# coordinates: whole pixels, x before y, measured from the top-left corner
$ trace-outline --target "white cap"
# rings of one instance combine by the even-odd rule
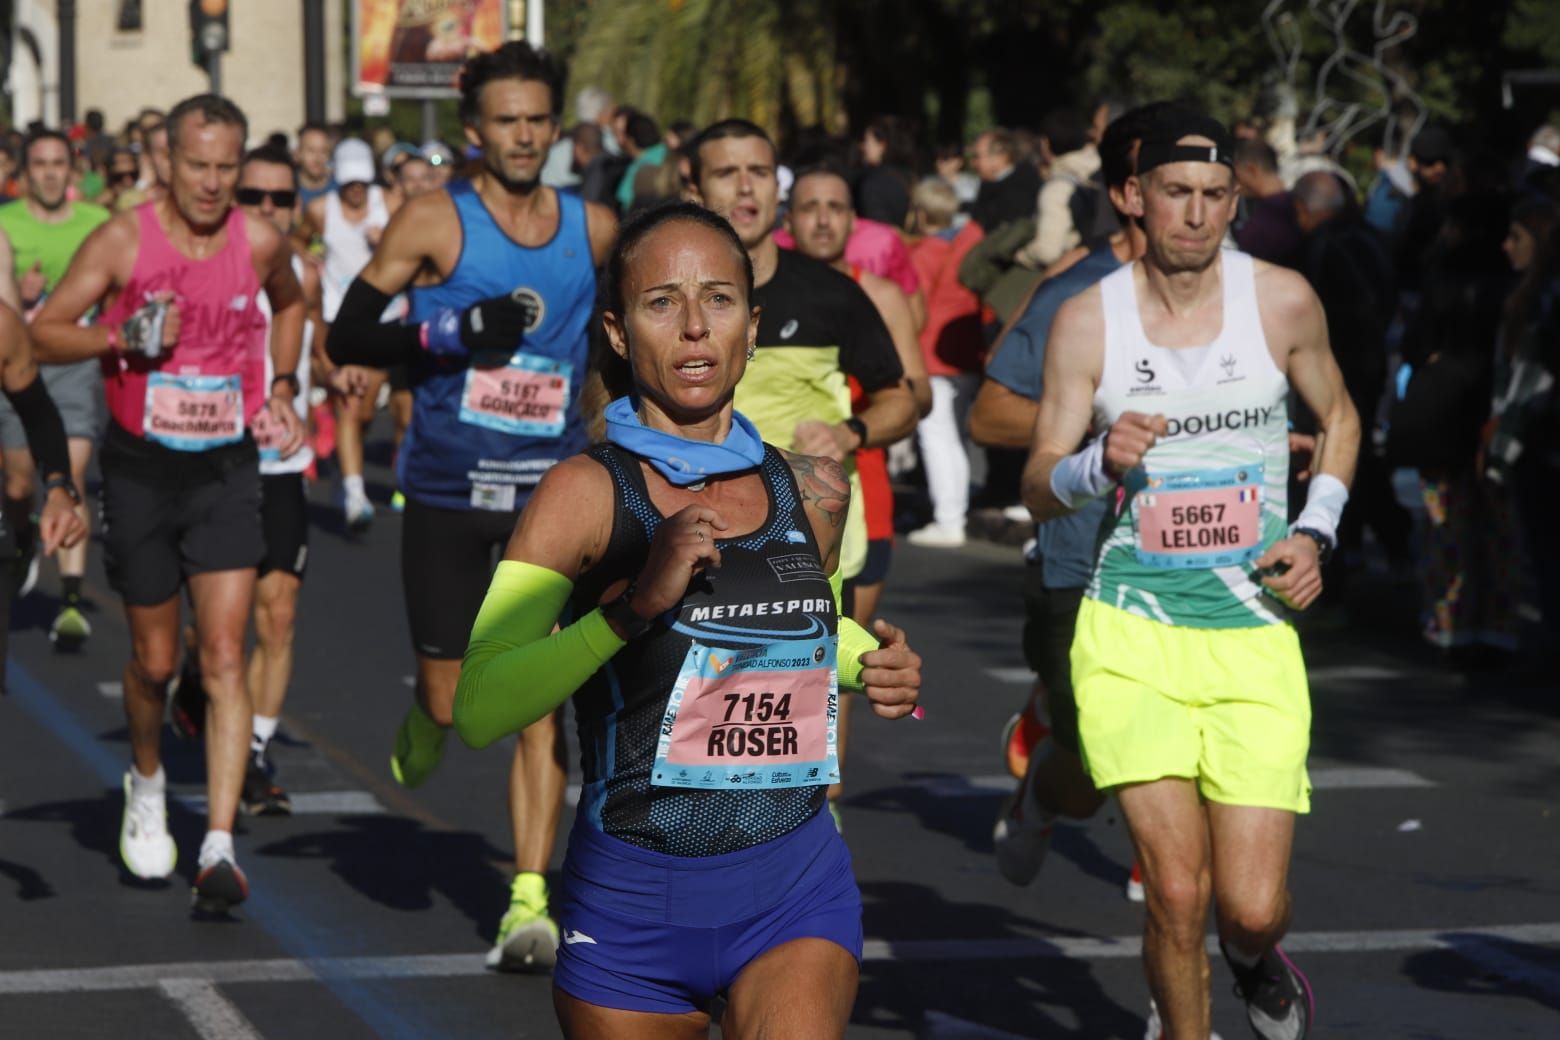
[[[372,150],[366,142],[356,138],[348,138],[342,140],[336,147],[333,158],[333,175],[338,186],[356,182],[373,183],[375,179],[375,167]]]

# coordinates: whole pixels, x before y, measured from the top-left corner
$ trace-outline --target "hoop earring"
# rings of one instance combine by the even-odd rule
[[[753,360],[756,354],[756,345],[750,343],[747,348],[746,353],[746,360],[750,362]]]

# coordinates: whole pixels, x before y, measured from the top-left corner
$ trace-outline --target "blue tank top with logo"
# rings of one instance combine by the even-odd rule
[[[447,360],[427,354],[410,366],[409,379],[414,396],[413,417],[398,458],[397,479],[404,494],[422,504],[451,509],[520,510],[547,469],[586,447],[587,435],[577,402],[587,366],[588,326],[597,290],[584,204],[580,199],[554,192],[561,213],[557,230],[549,242],[535,248],[519,245],[498,225],[469,181],[455,181],[448,188],[461,224],[462,250],[454,270],[442,284],[411,288],[409,320],[420,324],[444,308],[461,310],[478,301],[511,293],[527,294],[537,305],[537,317],[512,353]]]

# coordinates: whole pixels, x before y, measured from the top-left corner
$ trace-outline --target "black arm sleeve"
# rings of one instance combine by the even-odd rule
[[[417,325],[396,322],[381,323],[381,316],[393,297],[382,292],[359,277],[347,289],[329,332],[327,350],[330,360],[339,365],[360,365],[383,368],[410,362],[422,352],[420,331]]]
[[[15,410],[23,426],[38,474],[43,479],[58,475],[69,477],[71,472],[67,438],[62,419],[40,375],[17,393],[6,389],[5,395]]]

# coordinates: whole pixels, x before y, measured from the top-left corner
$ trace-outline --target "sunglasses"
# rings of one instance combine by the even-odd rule
[[[290,209],[295,203],[298,193],[294,190],[268,190],[253,188],[238,188],[236,192],[237,201],[240,205],[251,206],[260,206],[268,197],[276,208],[283,209]]]
[[[138,175],[138,170],[132,170],[111,171],[110,180],[114,183],[130,183],[135,181]]]

